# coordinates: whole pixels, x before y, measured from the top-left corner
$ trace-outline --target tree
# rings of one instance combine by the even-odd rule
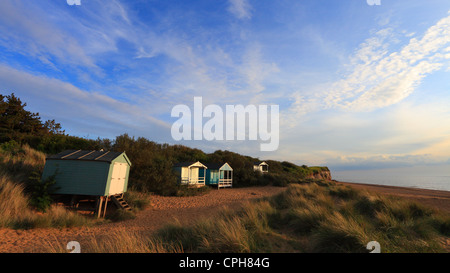
[[[55,120],[48,120],[43,123],[38,113],[33,113],[25,109],[26,105],[13,93],[10,95],[0,95],[0,142],[16,141],[17,143],[22,144],[26,143],[35,148],[42,146],[60,146],[66,141],[65,132],[62,128],[61,124],[56,122]]]
[[[47,120],[44,124],[44,128],[46,128],[48,132],[49,133],[54,135],[55,134],[59,134],[64,135],[65,131],[66,130],[62,130],[62,127],[60,123],[55,123],[57,122],[53,119],[54,120]]]
[[[12,93],[12,94],[8,96],[0,95],[0,138],[2,141],[17,140],[20,144],[26,135],[40,135],[46,132],[46,130],[39,117],[39,113],[34,113],[24,110],[27,104],[22,102],[21,100]]]

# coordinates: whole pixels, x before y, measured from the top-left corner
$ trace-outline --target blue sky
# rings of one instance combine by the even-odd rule
[[[171,138],[170,128],[175,120],[169,113],[177,103],[192,106],[194,96],[201,96],[206,104],[276,104],[280,105],[280,148],[273,152],[259,152],[259,143],[248,141],[187,141],[181,143],[210,152],[221,148],[265,159],[288,160],[299,164],[324,165],[340,169],[450,163],[450,2],[446,0],[381,0],[380,6],[369,6],[365,0],[334,1],[330,0],[261,0],[185,1],[165,0],[107,1],[81,0],[81,6],[69,6],[65,0],[1,0],[0,5],[0,88],[2,94],[14,93],[29,105],[29,110],[40,113],[43,119],[56,119],[69,134],[93,138],[111,138],[124,133],[137,137],[142,136],[160,143],[178,143]]]

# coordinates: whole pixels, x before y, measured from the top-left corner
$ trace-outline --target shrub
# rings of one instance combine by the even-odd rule
[[[54,186],[56,183],[56,174],[53,175],[44,180],[41,179],[41,175],[37,172],[33,172],[31,177],[29,179],[29,186],[31,193],[31,197],[30,204],[39,211],[45,212],[49,208],[53,201],[51,195],[56,189]]]
[[[149,206],[150,204],[150,196],[151,195],[140,192],[134,191],[128,191],[124,193],[124,198],[127,202],[133,209],[134,210],[142,210]]]
[[[7,142],[5,142],[0,144],[0,149],[6,152],[8,152],[15,153],[18,149],[19,151],[20,145],[15,140],[11,140]]]

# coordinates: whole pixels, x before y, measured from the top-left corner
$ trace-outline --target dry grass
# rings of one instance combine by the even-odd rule
[[[61,207],[53,206],[45,213],[37,213],[30,205],[30,198],[26,192],[26,186],[28,182],[28,178],[32,172],[42,170],[45,163],[45,154],[35,150],[24,144],[21,148],[10,151],[4,151],[0,149],[0,163],[2,167],[0,174],[0,227],[5,227],[17,229],[26,229],[46,227],[68,227],[90,225],[92,221],[76,213],[67,210]]]
[[[87,246],[87,252],[201,252],[205,253],[218,252],[248,253],[255,252],[368,252],[366,246],[369,241],[378,241],[381,245],[381,252],[446,252],[445,248],[441,245],[442,239],[448,237],[450,219],[449,215],[410,201],[372,194],[329,183],[301,185],[291,185],[282,193],[276,196],[246,203],[240,210],[234,211],[226,208],[218,217],[202,220],[193,225],[185,226],[178,222],[168,225],[151,235],[134,233],[122,230],[111,235],[93,238]]]
[[[122,229],[107,235],[89,238],[88,243],[83,246],[83,252],[111,252],[118,253],[141,252],[246,252],[367,252],[365,245],[371,241],[377,241],[381,244],[382,252],[446,252],[441,242],[450,236],[450,216],[446,213],[404,199],[382,196],[329,182],[317,181],[303,184],[290,184],[285,191],[275,196],[247,203],[239,210],[224,209],[218,217],[202,220],[190,226],[184,226],[177,222],[166,226],[154,234],[145,234]],[[29,199],[25,191],[26,174],[43,166],[45,155],[25,146],[16,152],[0,152],[0,163],[4,167],[0,175],[0,226],[21,229],[40,227],[63,227],[84,226],[94,224],[92,220],[54,205],[45,213],[36,213],[29,205]],[[130,202],[136,203],[136,207],[144,207],[148,205],[140,194],[130,194]],[[68,252],[63,246],[52,246],[48,252]]]
[[[29,217],[30,212],[28,206],[29,202],[28,198],[24,195],[24,189],[23,185],[14,182],[9,176],[4,173],[0,173],[0,226],[11,226],[21,218]]]

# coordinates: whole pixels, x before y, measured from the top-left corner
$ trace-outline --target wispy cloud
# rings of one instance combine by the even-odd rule
[[[450,44],[450,16],[442,19],[435,25],[429,28],[421,38],[411,38],[409,43],[397,51],[390,52],[391,42],[396,38],[391,29],[384,29],[377,32],[375,36],[365,41],[355,53],[350,64],[351,71],[332,86],[325,100],[328,107],[337,107],[352,111],[370,111],[397,103],[408,97],[422,81],[426,76],[442,68],[446,59],[450,59],[450,54],[444,51]]]
[[[409,97],[428,75],[448,66],[450,42],[450,16],[447,16],[432,26],[420,37],[411,38],[409,34],[401,37],[390,28],[382,29],[376,32],[374,36],[364,41],[349,58],[350,61],[342,66],[340,79],[333,82],[320,83],[313,94],[302,92],[295,92],[291,94],[292,103],[290,108],[285,111],[286,119],[292,121],[307,114],[326,109],[336,109],[354,112],[364,112],[382,108],[398,103]],[[400,38],[410,38],[405,46],[400,46]]]
[[[445,81],[445,72],[450,70],[450,15],[428,15],[439,5],[427,4],[427,16],[420,26],[403,27],[412,21],[404,15],[403,2],[389,12],[379,9],[362,18],[349,19],[349,4],[333,3],[326,7],[313,1],[268,1],[232,0],[221,2],[198,1],[194,3],[158,1],[130,1],[110,0],[107,5],[101,1],[86,1],[79,7],[65,5],[64,1],[2,0],[0,6],[0,64],[1,92],[15,92],[47,118],[54,118],[78,132],[107,132],[111,136],[125,131],[157,140],[170,141],[171,137],[165,134],[171,121],[170,110],[176,104],[192,105],[194,96],[203,96],[203,104],[280,104],[280,148],[274,158],[304,163],[327,164],[322,160],[345,157],[339,162],[352,165],[359,158],[367,163],[387,156],[386,160],[406,160],[408,154],[418,159],[427,154],[449,155],[449,133],[442,124],[450,123],[447,107],[434,112],[435,100],[423,108],[406,105],[417,95],[422,98],[426,91],[422,87],[431,85],[443,88],[441,84],[428,81],[433,73],[441,82]],[[214,148],[237,149],[252,155],[257,149],[247,143],[196,143],[185,144]],[[422,5],[416,0],[413,10]],[[365,30],[370,35],[362,37]]]
[[[249,19],[252,17],[251,8],[250,3],[249,5],[248,0],[229,0],[229,8],[228,10],[235,16],[240,19]]]
[[[86,52],[81,44],[67,32],[63,31],[49,20],[49,16],[44,16],[42,12],[39,12],[40,6],[27,5],[20,1],[14,1],[6,0],[0,2],[0,29],[2,33],[0,39],[0,43],[4,48],[11,49],[24,55],[33,57],[54,68],[56,67],[55,61],[62,61],[67,64],[78,65],[94,68],[96,65],[91,57]],[[66,17],[67,21],[64,22],[70,26],[77,22],[70,21],[70,17]]]
[[[41,107],[34,106],[41,116],[53,119],[56,115],[58,121],[63,120],[76,121],[84,127],[80,131],[87,133],[96,131],[96,127],[105,128],[112,136],[123,133],[122,130],[127,130],[140,131],[141,135],[146,135],[161,139],[164,133],[169,133],[170,126],[166,123],[152,116],[144,105],[129,104],[95,92],[88,92],[77,87],[69,83],[56,79],[43,76],[34,75],[8,67],[0,65],[0,80],[5,91],[15,92],[20,97],[25,97],[30,99]],[[162,135],[154,134],[155,131]]]

